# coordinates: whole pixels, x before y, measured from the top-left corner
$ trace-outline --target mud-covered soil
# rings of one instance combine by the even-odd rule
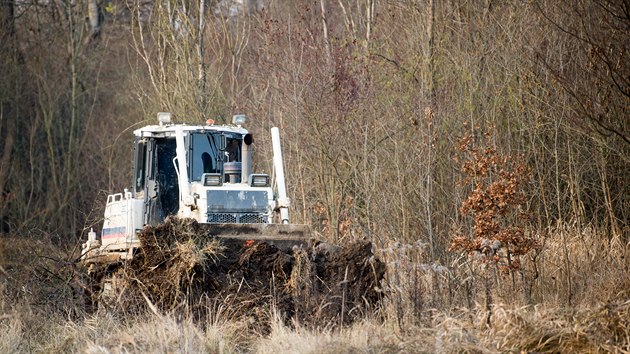
[[[109,282],[104,291],[96,288],[95,294],[100,293],[100,308],[110,311],[143,311],[149,309],[166,312],[175,311],[187,311],[200,318],[219,311],[233,319],[239,319],[264,326],[275,313],[288,323],[295,321],[308,326],[349,323],[378,306],[381,296],[379,287],[385,272],[385,265],[373,255],[371,242],[359,241],[341,247],[315,241],[307,248],[282,250],[266,242],[240,241],[208,237],[205,229],[192,220],[169,219],[157,227],[146,227],[139,236],[143,245],[131,262],[99,271],[94,279],[100,281],[102,277]]]

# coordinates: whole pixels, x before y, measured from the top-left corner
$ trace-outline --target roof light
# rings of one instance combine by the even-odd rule
[[[171,113],[169,112],[158,112],[157,117],[158,117],[159,125],[161,126],[165,124],[170,124],[171,122]]]
[[[210,125],[211,126],[215,124],[215,121],[212,119],[207,119],[206,121],[206,125]]]
[[[246,122],[246,116],[242,114],[238,114],[233,116],[232,123],[240,127]]]

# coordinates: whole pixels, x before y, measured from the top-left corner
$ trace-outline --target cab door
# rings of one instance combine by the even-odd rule
[[[176,168],[174,162],[176,155],[176,142],[174,137],[165,137],[163,138],[151,138],[146,142],[145,166],[144,177],[145,175],[144,188],[145,216],[144,220],[146,224],[155,225],[159,224],[168,216],[177,214],[179,207],[179,186]],[[138,171],[138,176],[143,175]]]

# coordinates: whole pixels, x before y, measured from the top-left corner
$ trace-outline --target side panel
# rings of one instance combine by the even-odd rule
[[[143,200],[130,198],[130,193],[127,193],[127,199],[123,198],[122,194],[109,195],[105,211],[105,217],[101,237],[101,250],[116,250],[127,249],[131,247],[137,247],[139,242],[136,236],[136,230],[142,228],[143,222]]]
[[[139,243],[137,236],[137,232],[143,228],[144,224],[144,213],[143,206],[144,208],[144,203],[142,199],[127,199],[129,211],[128,216],[129,214],[128,223],[128,230],[132,230],[132,232],[127,234],[127,241],[134,245]]]

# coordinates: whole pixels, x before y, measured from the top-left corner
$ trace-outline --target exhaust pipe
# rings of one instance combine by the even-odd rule
[[[289,200],[286,194],[286,189],[284,175],[283,163],[280,140],[279,130],[276,126],[271,129],[273,152],[273,159],[276,176],[276,181],[278,196],[278,205],[280,212],[281,223],[285,224],[289,224],[289,213],[288,209],[289,205]]]
[[[241,155],[242,165],[242,172],[241,183],[249,183],[249,175],[251,174],[252,164],[251,151],[253,142],[253,138],[252,134],[246,134],[243,140]]]

